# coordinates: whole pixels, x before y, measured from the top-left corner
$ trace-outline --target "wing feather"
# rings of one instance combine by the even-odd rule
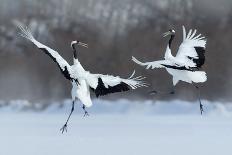
[[[150,69],[159,68],[164,68],[165,66],[163,65],[173,65],[173,63],[168,60],[162,60],[150,62],[146,62],[144,63],[140,61],[134,57],[132,55],[132,61],[133,61],[137,64],[141,66],[145,66],[147,70],[148,69],[152,68]]]
[[[62,58],[57,51],[54,50],[44,45],[36,40],[28,29],[22,25],[18,23],[17,25],[20,30],[21,30],[20,35],[25,38],[29,40],[41,50],[52,58],[52,59],[58,66],[63,74],[67,79],[71,80],[72,78],[70,74],[70,66],[67,62],[67,61]]]
[[[127,79],[124,79],[118,76],[107,75],[97,74],[93,74],[89,73],[86,77],[86,81],[87,83],[94,92],[96,94],[96,98],[100,96],[118,92],[127,91],[131,89],[134,89],[145,86],[146,88],[147,84],[143,81],[144,77],[137,77],[133,78],[133,76],[129,76],[131,77]],[[134,75],[134,71],[133,74],[131,75]]]
[[[190,29],[186,38],[190,38],[190,37],[192,33],[192,29]]]
[[[189,38],[192,39],[195,35],[197,31],[196,29],[195,29]]]
[[[184,26],[183,27],[183,42],[186,38],[186,30]]]
[[[187,37],[186,35],[186,31],[184,25],[183,27],[183,41],[180,46],[176,56],[176,59],[180,62],[184,64],[184,66],[194,67],[199,68],[204,64],[205,58],[205,49],[206,41],[204,36],[201,36],[201,34],[196,35],[197,31],[196,28],[193,32],[192,29],[189,31]]]
[[[162,60],[150,62],[147,62],[143,63],[138,60],[134,57],[132,57],[132,60],[136,63],[142,66],[146,66],[146,69],[152,68],[150,69],[159,68],[168,68],[178,70],[184,70],[191,71],[195,71],[196,69],[192,67],[186,66],[179,62],[176,62],[168,60]]]

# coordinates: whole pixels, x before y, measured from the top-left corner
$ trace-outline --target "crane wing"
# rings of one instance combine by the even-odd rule
[[[136,88],[145,86],[146,88],[147,84],[143,81],[142,81],[145,77],[140,76],[133,78],[135,71],[134,71],[132,75],[127,79],[120,78],[119,76],[106,75],[98,74],[94,74],[88,73],[88,74],[85,79],[87,83],[94,92],[96,95],[96,97],[103,96],[101,95],[106,95],[110,93],[114,93],[118,92],[127,91],[131,89],[136,89]]]
[[[44,45],[36,40],[28,29],[23,27],[23,26],[19,24],[17,25],[21,31],[20,35],[25,38],[29,40],[41,50],[51,57],[53,61],[57,64],[64,76],[69,80],[73,79],[72,78],[69,73],[70,73],[70,66],[59,54],[59,53],[52,49]]]
[[[146,66],[146,69],[163,68],[169,68],[173,69],[180,70],[195,71],[195,68],[191,67],[187,67],[181,63],[177,62],[175,62],[168,60],[162,60],[150,62],[146,62],[144,63],[138,60],[134,57],[132,55],[132,60],[136,63],[142,66]]]
[[[204,36],[201,36],[201,34],[196,35],[197,30],[195,29],[194,31],[190,30],[186,36],[186,31],[184,25],[183,27],[183,41],[180,46],[176,56],[176,59],[185,64],[185,66],[200,68],[204,63],[205,61],[205,52],[206,40]]]
[[[146,62],[144,63],[140,61],[134,57],[132,55],[132,61],[133,61],[137,64],[141,66],[146,66],[146,69],[150,69],[151,67],[151,69],[158,68],[164,68],[165,66],[163,65],[169,65],[173,66],[174,64],[168,60],[162,60],[150,62]]]

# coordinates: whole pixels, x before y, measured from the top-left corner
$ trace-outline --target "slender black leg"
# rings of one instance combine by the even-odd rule
[[[203,106],[201,102],[201,97],[200,88],[197,86],[195,86],[198,91],[198,98],[200,106],[200,111],[201,115],[202,115],[204,111]]]
[[[83,117],[89,116],[88,111],[87,113],[86,108],[84,104],[83,104],[82,108],[84,111],[85,112]]]
[[[74,100],[72,103],[71,113],[70,111],[70,113],[67,120],[66,121],[66,122],[60,130],[62,133],[62,135],[65,130],[67,133],[67,124],[74,110],[75,102]]]

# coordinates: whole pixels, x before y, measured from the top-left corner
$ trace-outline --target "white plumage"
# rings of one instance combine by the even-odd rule
[[[196,36],[195,37],[197,30],[195,29],[192,33],[192,30],[191,29],[186,37],[186,31],[184,25],[183,28],[183,41],[180,46],[175,58],[186,66],[193,67],[200,67],[196,65],[198,64],[194,62],[193,63],[193,59],[205,59],[200,57],[201,54],[205,55],[204,54],[204,53],[199,53],[196,49],[196,47],[200,48],[200,47],[204,48],[202,49],[203,51],[201,52],[204,52],[205,47],[206,43],[205,37],[203,35],[201,38],[201,34],[199,34]]]
[[[171,30],[165,34],[171,35],[171,38],[165,52],[165,59],[156,61],[148,62],[143,63],[132,56],[132,60],[136,63],[142,66],[146,66],[146,69],[162,68],[166,68],[168,72],[172,75],[175,80],[174,85],[178,83],[179,80],[184,81],[190,83],[195,82],[193,83],[204,82],[207,80],[206,73],[202,71],[198,71],[204,63],[205,59],[205,57],[204,57],[206,41],[200,34],[196,36],[196,30],[192,31],[191,29],[187,35],[186,36],[186,31],[184,25],[183,27],[183,40],[175,57],[171,54],[170,45],[171,47],[171,42],[174,37],[174,33]]]
[[[63,74],[72,84],[72,89],[71,93],[73,102],[71,112],[65,124],[62,128],[62,133],[67,130],[67,124],[70,117],[74,109],[74,104],[76,99],[79,99],[83,104],[83,108],[85,111],[85,115],[89,113],[84,108],[92,106],[92,102],[90,96],[90,88],[95,93],[97,97],[103,95],[116,92],[127,91],[131,89],[135,89],[140,87],[147,86],[147,84],[141,80],[145,78],[140,76],[134,78],[135,71],[129,78],[125,79],[118,76],[107,75],[97,74],[93,74],[85,70],[80,63],[77,57],[77,53],[75,45],[80,45],[86,47],[88,45],[78,41],[73,41],[71,44],[72,49],[73,47],[74,61],[73,65],[69,65],[66,60],[65,60],[54,50],[44,45],[36,40],[28,29],[23,27],[21,24],[17,24],[21,31],[20,35],[31,41],[35,45],[40,49],[50,56],[58,66]]]
[[[206,73],[203,71],[199,71],[199,70],[204,63],[205,61],[205,50],[206,42],[205,37],[200,34],[196,35],[197,31],[196,28],[194,31],[190,30],[187,35],[186,32],[184,25],[183,28],[183,41],[179,47],[178,51],[176,55],[177,56],[173,56],[171,52],[171,47],[172,39],[173,41],[175,35],[175,31],[173,30],[169,30],[168,32],[164,33],[164,37],[170,35],[171,37],[167,46],[164,58],[164,60],[161,60],[149,62],[144,62],[144,63],[138,60],[134,57],[132,55],[132,60],[136,63],[142,66],[146,67],[146,69],[162,68],[166,68],[169,74],[173,75],[173,85],[175,86],[179,81],[183,81],[189,83],[202,83],[206,81],[207,79]],[[201,109],[202,107],[201,103],[200,101]]]

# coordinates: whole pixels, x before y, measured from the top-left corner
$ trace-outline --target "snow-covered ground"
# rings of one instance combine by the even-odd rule
[[[54,104],[43,111],[37,112],[40,108],[39,104],[33,108],[37,107],[37,111],[30,110],[31,104],[26,101],[13,101],[0,109],[0,155],[70,155],[74,154],[87,155],[148,155],[160,154],[165,155],[232,155],[231,143],[232,145],[232,105],[228,104],[213,103],[211,104],[207,101],[203,101],[206,113],[202,116],[199,115],[199,108],[197,102],[192,104],[181,101],[161,102],[143,101],[142,105],[140,101],[133,102],[125,100],[113,101],[95,100],[95,105],[89,110],[90,116],[83,119],[83,113],[79,105],[71,119],[67,133],[61,134],[59,129],[63,124],[67,116],[70,109],[70,102],[67,100],[60,104]],[[2,101],[0,105],[5,105]]]

